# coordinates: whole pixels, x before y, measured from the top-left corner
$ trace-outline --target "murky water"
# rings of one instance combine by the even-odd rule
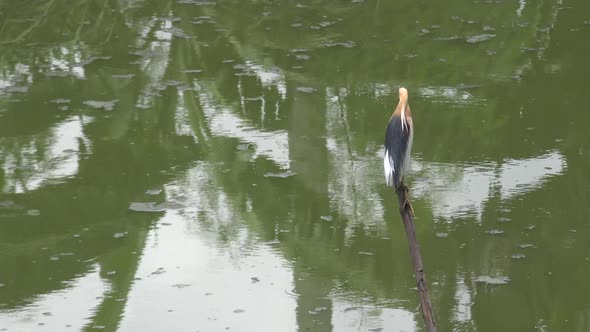
[[[393,192],[384,185],[381,156],[385,125],[397,102],[397,87],[408,87],[415,125],[412,173],[408,178],[433,305],[442,331],[590,331],[590,176],[590,93],[590,4],[584,0],[505,1],[251,1],[221,0],[0,2],[0,331],[415,331],[423,328],[406,240]]]

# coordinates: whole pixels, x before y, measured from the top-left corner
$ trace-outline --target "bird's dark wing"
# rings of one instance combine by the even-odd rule
[[[406,152],[408,148],[411,128],[408,126],[402,130],[401,118],[394,115],[389,122],[386,129],[384,148],[384,165],[386,181],[388,185],[397,187],[400,184],[403,173],[403,168],[405,164]]]

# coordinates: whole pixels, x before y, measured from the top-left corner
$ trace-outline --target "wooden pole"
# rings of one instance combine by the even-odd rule
[[[430,299],[426,282],[426,278],[420,252],[419,246],[417,240],[411,211],[409,205],[406,205],[407,200],[407,190],[398,190],[397,194],[400,207],[400,214],[405,227],[406,235],[408,240],[410,253],[411,257],[421,304],[422,314],[428,332],[436,332],[437,328]]]

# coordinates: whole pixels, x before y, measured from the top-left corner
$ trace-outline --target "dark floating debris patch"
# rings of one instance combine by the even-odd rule
[[[112,58],[111,56],[93,56],[95,57],[91,57],[84,61],[77,63],[72,64],[71,66],[74,67],[82,67],[87,65],[97,60],[108,60]]]
[[[526,258],[526,255],[521,253],[515,253],[511,255],[512,260],[513,259],[516,259],[517,260]]]
[[[232,67],[237,70],[249,71],[250,68],[247,65],[239,63],[240,64],[236,64]]]
[[[363,307],[361,306],[351,306],[353,307],[348,307],[343,310],[344,313],[348,312],[355,311],[363,309]]]
[[[50,100],[49,103],[62,104],[70,103],[71,101],[70,99],[60,98],[52,100]]]
[[[181,18],[179,17],[173,16],[170,16],[166,17],[158,17],[159,20],[166,22],[166,21],[175,22],[181,21]]]
[[[329,308],[321,306],[323,307],[317,307],[309,311],[310,314],[315,315],[316,315],[322,312],[327,310]]]
[[[118,101],[118,100],[103,101],[89,100],[82,103],[93,108],[99,109],[103,109],[108,111],[112,111]]]
[[[190,39],[195,37],[193,36],[188,34],[182,30],[178,28],[172,27],[174,28],[163,29],[160,31],[164,32],[169,33],[174,36],[177,37],[185,39]]]
[[[200,69],[185,69],[187,70],[182,70],[179,72],[188,73],[200,73],[203,71]]]
[[[232,312],[235,313],[242,313],[246,311],[243,309],[236,309]]]
[[[178,89],[176,90],[181,91],[185,91],[190,90],[194,91],[196,90],[195,87],[190,86],[186,85],[179,85],[175,87]]]
[[[485,276],[480,276],[475,279],[476,282],[480,283],[484,283],[490,285],[498,285],[507,284],[510,280],[510,278],[506,276],[491,276],[483,275]]]
[[[14,92],[25,93],[28,91],[29,87],[27,86],[12,86],[5,89],[7,90],[5,91],[10,92]]]
[[[333,25],[339,22],[335,21],[323,21],[318,24],[318,25],[323,28],[332,26]]]
[[[480,34],[482,35],[478,35],[467,37],[466,40],[467,43],[478,43],[482,42],[487,41],[497,36],[494,34]]]
[[[245,101],[264,101],[264,97],[260,96],[256,97],[247,97],[241,98]]]
[[[179,288],[180,289],[191,286],[191,284],[175,284],[171,286],[177,288]]]
[[[162,83],[166,86],[177,86],[183,83],[184,83],[184,82],[176,80],[168,80]]]
[[[457,35],[453,35],[455,36],[443,37],[439,37],[432,39],[435,41],[453,41],[462,39],[463,38]]]
[[[40,211],[37,209],[31,209],[26,212],[26,214],[29,216],[38,216],[40,215]]]
[[[151,202],[144,203],[142,202],[131,202],[129,206],[129,210],[137,212],[163,212],[166,210],[165,209],[162,205]]]
[[[284,292],[289,295],[294,297],[298,297],[301,295],[297,293],[293,290],[295,289],[290,289],[292,290],[285,290]]]
[[[461,83],[455,87],[457,87],[457,89],[468,90],[476,89],[481,88],[481,85],[477,84],[465,84]]]
[[[287,171],[285,172],[273,173],[271,172],[264,174],[264,177],[284,178],[286,178],[294,176],[298,173]]]
[[[484,232],[487,234],[492,235],[499,235],[504,233],[504,231],[503,230],[493,229],[492,230],[488,230]]]
[[[356,43],[352,41],[346,41],[342,42],[326,42],[322,45],[329,48],[334,47],[335,47],[354,48],[356,45]]]
[[[160,208],[161,207],[165,209],[178,210],[186,207],[186,206],[179,202],[171,201],[172,202],[167,202],[160,204]]]
[[[296,90],[303,93],[312,93],[316,91],[317,90],[311,87],[297,87]]]
[[[301,48],[294,48],[296,49],[291,49],[290,52],[294,53],[298,53],[309,52],[310,50],[311,49]]]
[[[115,74],[111,76],[111,77],[115,79],[130,79],[136,76],[135,74]]]
[[[200,17],[195,17],[191,22],[192,24],[196,24],[211,23],[212,24],[216,22],[212,17],[208,16],[198,16]]]
[[[12,98],[10,99],[5,99],[6,102],[11,103],[18,103],[23,101],[22,99]],[[0,115],[7,110],[4,109],[0,109]]]
[[[4,201],[0,202],[0,209],[19,210],[25,209],[24,208],[24,207],[15,203],[15,202],[8,200],[6,201]]]
[[[137,56],[146,57],[152,56],[156,53],[154,51],[147,49],[145,50],[138,50],[127,52],[131,55],[135,55]],[[141,63],[140,61],[139,63]]]
[[[242,143],[237,146],[237,149],[240,151],[245,151],[249,150],[250,145],[247,143]],[[246,99],[245,97],[244,99]]]
[[[209,6],[214,5],[217,3],[213,1],[199,0],[177,0],[177,3],[182,4],[190,4],[200,6]]]
[[[428,29],[422,29],[416,34],[419,36],[424,36],[429,34],[432,32]]]

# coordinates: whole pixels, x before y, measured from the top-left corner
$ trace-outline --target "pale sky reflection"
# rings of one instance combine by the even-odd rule
[[[4,141],[2,154],[3,158],[2,162],[6,178],[6,182],[3,189],[4,192],[10,192],[21,193],[37,189],[47,182],[66,178],[77,174],[79,165],[80,142],[85,143],[87,150],[92,145],[83,132],[84,125],[90,122],[93,118],[72,116],[49,130],[49,132],[32,136],[27,143],[14,142],[18,147],[11,147],[12,143]],[[39,141],[44,142],[43,146],[38,145]],[[13,138],[3,138],[8,140]]]
[[[273,161],[280,167],[284,169],[290,169],[289,143],[287,131],[282,130],[272,131],[264,131],[253,126],[248,121],[241,118],[234,114],[230,110],[217,105],[211,94],[203,91],[203,88],[199,86],[199,100],[204,112],[211,133],[216,136],[222,136],[240,139],[241,141],[252,145],[255,151],[252,157],[254,159],[261,155],[266,157]]]
[[[232,330],[255,331],[279,331],[294,330],[296,326],[296,299],[285,292],[293,288],[293,273],[289,264],[271,248],[263,244],[258,244],[241,253],[222,249],[223,245],[216,242],[217,232],[187,232],[187,228],[194,228],[185,224],[199,222],[192,218],[187,218],[175,212],[170,212],[160,221],[171,224],[151,231],[136,276],[142,279],[135,282],[130,292],[119,331],[225,331],[228,327]],[[152,299],[158,299],[156,304]]]
[[[481,221],[486,201],[498,193],[504,202],[540,188],[553,177],[563,174],[566,167],[566,159],[559,151],[555,150],[539,156],[522,159],[509,159],[498,165],[489,163],[478,165],[470,165],[431,163],[415,159],[412,166],[413,172],[413,196],[428,200],[432,207],[434,218],[446,220],[450,217],[465,217],[471,215],[475,216],[477,220]]]
[[[25,306],[0,311],[0,326],[14,332],[27,332],[41,329],[49,331],[82,331],[85,326],[90,323],[95,310],[103,300],[102,298],[110,289],[110,284],[101,278],[98,265],[95,265],[90,272],[83,276],[70,282],[67,288],[50,293],[40,295],[29,304]]]
[[[404,309],[398,308],[385,308],[381,306],[373,305],[356,305],[352,302],[340,299],[334,299],[332,305],[332,319],[333,331],[381,331],[404,332],[415,331],[417,328],[414,313]]]

